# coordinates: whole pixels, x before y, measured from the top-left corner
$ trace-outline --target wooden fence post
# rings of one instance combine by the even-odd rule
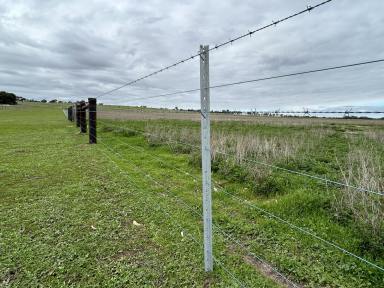
[[[85,101],[80,101],[80,110],[79,114],[80,122],[80,132],[82,133],[86,133],[87,131],[86,114],[86,105]]]
[[[71,106],[69,108],[68,106],[67,112],[68,110],[67,116],[68,114],[68,119],[69,121],[73,121],[73,107]]]
[[[97,116],[96,112],[97,106],[96,98],[88,98],[89,119],[89,144],[95,144],[97,143],[96,130],[96,122]]]
[[[80,127],[80,106],[79,102],[76,102],[75,105],[76,122],[76,126],[79,127]]]

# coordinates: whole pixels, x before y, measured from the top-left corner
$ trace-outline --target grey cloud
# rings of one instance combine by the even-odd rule
[[[0,89],[11,91],[26,97],[45,98],[86,98],[116,87],[197,52],[200,44],[216,44],[304,8],[308,4],[314,5],[320,1],[283,0],[261,1],[205,1],[201,0],[189,1],[112,1],[108,2],[92,1],[0,1]],[[384,34],[384,2],[380,0],[364,1],[338,0],[318,9],[219,50],[211,52],[211,83],[215,84],[257,78],[272,75],[373,59],[384,58],[384,51],[382,41]],[[289,107],[340,105],[368,105],[372,103],[383,103],[382,63],[368,67],[251,84],[212,91],[212,105],[214,109],[243,109],[256,108],[275,109]],[[197,59],[101,98],[102,102],[108,103],[174,107],[199,107],[198,93],[136,101],[132,98],[199,87],[199,64]]]

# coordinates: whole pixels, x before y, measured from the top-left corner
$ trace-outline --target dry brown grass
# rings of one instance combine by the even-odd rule
[[[370,235],[376,239],[383,239],[384,235],[384,204],[383,197],[378,195],[353,189],[345,188],[341,193],[336,195],[334,204],[340,215],[347,213],[351,215],[357,224]],[[345,183],[373,191],[384,191],[384,171],[381,165],[381,161],[378,156],[378,152],[373,145],[366,142],[364,148],[351,146],[345,164],[345,168],[341,170]]]
[[[270,162],[281,159],[285,159],[287,160],[295,155],[300,149],[309,144],[303,136],[304,133],[300,133],[292,135],[280,136],[262,136],[254,134],[226,133],[219,132],[217,133],[213,133],[212,138],[212,155],[213,159],[222,153],[234,155],[236,162],[241,163],[247,158],[256,159],[266,162]]]
[[[212,131],[211,140],[211,147],[212,159],[214,163],[225,162],[229,168],[235,165],[244,169],[249,176],[255,180],[261,179],[271,172],[271,170],[262,165],[256,165],[252,160],[259,162],[271,164],[278,162],[288,162],[298,157],[302,157],[318,143],[321,138],[330,133],[328,129],[315,129],[298,131],[279,135],[263,135],[251,130],[243,131],[228,131],[226,130]],[[145,130],[149,144],[162,144],[166,143],[173,149],[186,152],[193,150],[189,145],[191,144],[198,148],[200,144],[200,131],[189,127],[177,128],[167,125],[147,125]]]
[[[384,143],[384,131],[382,130],[369,130],[364,133],[364,135],[370,139],[377,141],[381,143]]]

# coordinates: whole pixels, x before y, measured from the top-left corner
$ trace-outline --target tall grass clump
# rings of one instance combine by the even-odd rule
[[[264,194],[275,194],[280,191],[286,190],[282,181],[270,178],[272,170],[265,165],[259,163],[285,165],[291,160],[302,157],[318,143],[318,139],[328,134],[326,129],[308,129],[277,132],[272,133],[262,130],[267,128],[254,125],[254,126],[244,130],[240,129],[214,129],[211,134],[211,147],[212,167],[213,171],[218,172],[228,180],[239,181],[247,181],[251,186],[255,188],[254,191]],[[178,127],[170,125],[148,125],[145,129],[147,136],[147,140],[150,145],[168,145],[175,152],[191,154],[191,164],[200,165],[200,130],[195,127],[190,127],[186,126]]]
[[[335,195],[334,207],[340,217],[346,217],[352,219],[361,231],[366,240],[363,248],[384,251],[383,247],[384,241],[384,197],[352,188],[345,188]],[[341,173],[345,183],[365,189],[378,192],[384,192],[384,171],[377,147],[366,142],[365,147],[351,146],[347,156],[344,168],[341,168]]]
[[[376,141],[382,144],[384,144],[384,131],[382,130],[370,130],[366,132],[365,133],[365,134],[368,138]]]
[[[194,149],[200,144],[200,136],[199,131],[186,127],[178,128],[170,126],[164,125],[146,125],[145,128],[146,137],[149,145],[153,146],[164,145],[168,145],[172,151],[179,153],[192,153]]]

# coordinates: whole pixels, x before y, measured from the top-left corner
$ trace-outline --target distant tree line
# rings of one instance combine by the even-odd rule
[[[218,114],[223,113],[221,114],[242,115],[265,116],[269,117],[292,118],[328,118],[341,119],[339,118],[333,117],[329,117],[314,115],[301,115],[281,114],[277,112],[268,112],[246,111],[242,111],[234,110],[225,109],[221,110],[213,110],[210,112]],[[374,118],[366,116],[356,116],[346,115],[341,118],[348,119],[358,119],[362,120],[367,119],[367,120],[372,119],[379,119],[384,120],[384,117],[380,118]],[[173,110],[183,112],[196,112],[200,113],[200,109],[183,109],[176,106]],[[168,111],[170,109],[164,108]],[[146,106],[142,106],[140,107],[145,107],[146,109]]]
[[[63,101],[58,101],[57,99],[53,99],[48,101],[45,99],[40,100],[30,99],[26,99],[26,101],[30,102],[34,102],[49,103],[63,103]],[[73,103],[70,101],[66,102],[69,103]]]
[[[0,91],[0,104],[16,105],[17,103],[17,96],[15,94],[3,91]]]
[[[32,99],[34,98],[28,99],[23,97],[17,96],[13,93],[6,92],[4,91],[0,91],[0,105],[2,104],[11,105],[15,105],[19,102],[32,102],[51,103],[62,103],[64,102],[56,99],[49,100],[49,101],[45,99],[40,100]],[[70,101],[66,102],[69,103],[73,103]]]

